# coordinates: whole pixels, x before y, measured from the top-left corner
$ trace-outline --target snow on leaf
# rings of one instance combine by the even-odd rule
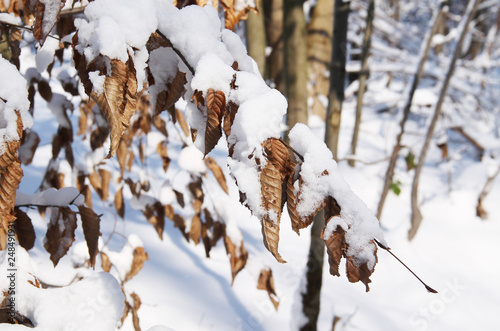
[[[33,34],[35,38],[39,41],[40,45],[43,45],[48,35],[59,19],[59,15],[61,10],[64,6],[66,0],[37,0],[36,4],[36,8],[34,12],[35,16],[35,21],[33,30]]]
[[[275,309],[278,310],[279,304],[280,302],[275,290],[273,274],[272,275],[272,270],[270,268],[266,268],[261,270],[257,283],[257,289],[264,290],[267,292],[270,299]]]
[[[100,217],[91,209],[83,205],[79,205],[78,208],[80,213],[84,235],[88,248],[90,259],[90,264],[94,269],[95,263],[95,258],[97,254],[98,250],[98,239],[101,234],[100,231]]]
[[[340,276],[339,269],[340,262],[343,255],[345,251],[345,232],[343,228],[339,225],[337,225],[333,233],[329,235],[325,235],[325,230],[333,217],[332,217],[326,221],[325,227],[321,233],[321,237],[325,242],[327,249],[329,260],[328,260],[330,268],[330,274],[336,276]]]
[[[369,285],[368,285],[371,281],[369,278],[372,273],[373,273],[375,265],[370,268],[367,262],[360,264],[356,261],[356,257],[351,256],[347,256],[346,266],[346,270],[347,276],[349,281],[354,283],[360,281],[364,284],[366,288],[366,292],[370,291],[369,290]],[[373,240],[371,243],[373,247],[375,259],[377,257],[376,253],[377,251],[377,247]]]
[[[226,194],[229,194],[227,185],[226,180],[224,174],[222,170],[215,160],[211,157],[206,157],[205,159],[205,163],[210,170],[211,170],[215,177],[217,181]]]
[[[149,258],[147,253],[144,249],[144,247],[135,247],[134,251],[133,252],[133,258],[132,263],[130,269],[126,275],[124,281],[125,282],[133,278],[142,268],[144,264],[144,262],[148,260]]]
[[[217,144],[222,135],[221,125],[225,110],[226,106],[226,99],[225,94],[221,91],[216,91],[213,89],[209,89],[207,93],[206,99],[207,105],[207,117],[205,139],[205,150],[204,155],[206,156]]]
[[[46,235],[44,241],[44,247],[50,255],[50,258],[55,267],[59,261],[68,251],[75,239],[75,230],[77,226],[77,222],[76,213],[72,211],[69,207],[61,207],[57,208],[51,208],[51,212],[50,221],[48,225]]]

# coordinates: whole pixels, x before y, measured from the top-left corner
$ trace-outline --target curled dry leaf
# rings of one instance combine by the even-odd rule
[[[83,205],[79,205],[78,207],[82,222],[83,231],[85,239],[86,240],[90,258],[90,264],[93,269],[95,266],[95,260],[98,250],[98,239],[101,234],[100,231],[100,217],[91,209]]]
[[[280,302],[275,290],[274,281],[272,271],[270,268],[268,268],[261,270],[258,280],[257,285],[257,289],[268,291],[267,292],[271,301],[272,302],[275,309],[278,310],[279,304]]]
[[[108,272],[110,272],[111,268],[112,265],[108,256],[103,252],[101,252],[100,255],[101,255],[101,259],[102,267],[103,271]]]
[[[224,174],[222,170],[215,160],[211,157],[206,157],[205,159],[205,163],[210,170],[211,170],[219,184],[226,194],[228,194],[228,189],[226,180]]]
[[[111,144],[109,153],[107,158],[113,156],[118,148],[121,136],[130,124],[130,119],[136,109],[137,99],[137,88],[136,73],[133,61],[130,57],[126,63],[115,59],[109,60],[111,71],[109,75],[106,75],[104,82],[104,92],[99,94],[93,91],[91,96],[97,103],[108,123],[110,130],[110,134]]]
[[[346,270],[347,276],[349,281],[354,283],[360,281],[364,284],[366,288],[366,292],[370,291],[369,290],[369,285],[368,285],[371,281],[369,278],[373,272],[375,264],[371,269],[367,263],[358,264],[355,257],[351,256],[347,256],[346,261]],[[373,240],[371,242],[374,248],[374,253],[375,257],[377,257],[376,253],[377,247]]]
[[[258,1],[248,1],[244,3],[248,6],[238,11],[235,7],[235,0],[219,0],[224,10],[225,14],[225,28],[233,30],[236,24],[243,20],[247,19],[249,11],[253,11],[258,13]]]
[[[325,228],[321,233],[321,237],[325,242],[329,259],[330,273],[335,276],[340,276],[339,267],[341,259],[345,252],[346,247],[345,240],[345,232],[339,225],[335,230],[329,238],[325,238],[324,234]]]
[[[231,238],[225,234],[224,240],[226,251],[230,256],[230,261],[232,277],[232,281],[233,283],[236,276],[245,266],[248,259],[248,253],[244,247],[242,240],[239,245],[237,245],[231,241]]]
[[[115,195],[114,202],[115,209],[120,217],[123,219],[124,218],[125,210],[125,206],[123,198],[123,185],[116,193]]]
[[[9,223],[15,220],[12,214],[15,204],[16,191],[23,175],[20,161],[16,154],[16,152],[20,145],[20,141],[16,140],[5,144],[5,148],[4,153],[0,155],[0,228],[7,234]],[[23,124],[22,123],[21,117],[18,113],[17,120],[17,132],[19,137],[21,137]]]
[[[75,239],[75,230],[77,226],[77,220],[76,213],[72,211],[69,207],[61,207],[57,208],[51,208],[51,214],[44,242],[44,247],[50,255],[50,258],[55,267],[61,258],[65,255],[71,246]]]
[[[233,124],[235,116],[238,110],[238,105],[232,101],[230,101],[227,103],[223,122],[223,129],[226,136],[227,137],[229,137],[231,133],[231,128]]]
[[[222,119],[224,115],[226,106],[226,101],[225,94],[221,91],[216,91],[213,89],[209,89],[207,93],[206,99],[207,103],[207,119],[205,137],[205,156],[216,146],[219,140],[222,136],[221,123],[222,125]]]

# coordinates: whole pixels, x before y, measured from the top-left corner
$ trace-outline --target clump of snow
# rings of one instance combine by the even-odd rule
[[[28,111],[29,107],[27,83],[24,77],[20,74],[15,66],[0,56],[0,71],[2,74],[2,78],[0,81],[0,155],[4,154],[6,144],[20,139],[17,130],[17,124],[18,114],[20,115],[23,123],[23,129],[31,128],[33,122],[31,116]]]
[[[34,269],[29,254],[21,247],[16,247],[17,252],[16,267],[16,278],[17,282],[15,299],[17,311],[31,320],[35,326],[34,330],[42,331],[47,330],[74,330],[78,329],[93,330],[111,330],[115,329],[123,313],[125,299],[117,280],[111,275],[104,272],[94,273],[80,281],[64,287],[44,289],[36,287],[31,284],[36,284]],[[8,270],[8,252],[4,251],[0,253],[0,270]],[[9,287],[9,279],[5,277],[0,277],[0,290],[5,292]]]
[[[41,73],[45,71],[49,65],[53,62],[54,58],[55,51],[59,48],[59,40],[52,38],[47,38],[43,45],[37,52],[35,56],[36,68]]]
[[[191,145],[182,149],[179,155],[178,159],[178,163],[180,168],[187,171],[192,174],[199,175],[206,172],[207,168],[203,160],[203,153],[193,145]]]
[[[16,196],[15,205],[18,206],[36,205],[45,206],[58,206],[62,207],[67,206],[70,204],[77,205],[83,205],[84,201],[84,196],[80,194],[78,190],[74,187],[65,187],[58,190],[54,188],[49,188],[43,191],[37,193],[31,194],[26,194],[20,191],[16,191]]]
[[[15,25],[19,24],[20,19],[16,18],[14,14],[4,13],[0,13],[0,21],[6,23],[11,24],[15,24]],[[9,5],[5,6],[8,7],[8,6]]]
[[[151,104],[155,106],[158,94],[166,89],[166,84],[171,83],[177,73],[179,62],[178,58],[172,48],[161,47],[152,51],[149,56],[148,62],[151,74],[153,75],[154,80],[154,84],[149,86],[148,91],[150,95]]]
[[[358,264],[368,263],[368,267],[372,268],[376,262],[373,252],[373,245],[368,244],[375,238],[385,245],[385,241],[377,219],[362,200],[354,193],[340,174],[330,151],[325,144],[312,133],[308,127],[302,124],[297,124],[289,133],[290,145],[300,154],[304,157],[304,161],[301,165],[300,175],[302,182],[298,198],[297,211],[300,216],[304,217],[315,211],[320,205],[323,200],[329,196],[335,198],[341,208],[341,220],[337,219],[332,226],[339,225],[344,228],[348,228],[345,237],[348,247],[347,255],[354,256]]]
[[[125,244],[120,252],[111,251],[105,246],[101,248],[101,252],[105,253],[118,274],[119,278],[123,281],[128,273],[131,269],[134,256],[134,252],[135,248],[139,247],[143,247],[143,243],[139,237],[134,234],[130,234],[127,239],[127,243]]]
[[[170,181],[165,181],[162,186],[160,190],[160,193],[159,200],[163,205],[167,205],[170,204],[176,200],[176,196],[171,186]]]
[[[88,75],[93,87],[93,90],[98,94],[102,94],[104,91],[104,85],[106,76],[102,75],[101,76],[99,71],[93,71],[88,73]]]

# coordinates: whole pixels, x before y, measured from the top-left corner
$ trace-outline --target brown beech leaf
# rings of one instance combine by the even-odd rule
[[[270,268],[268,268],[261,270],[258,280],[257,285],[257,289],[268,291],[267,292],[271,301],[272,302],[275,309],[278,310],[279,304],[280,302],[275,290],[274,281],[272,271]]]
[[[40,141],[40,139],[38,135],[35,131],[31,130],[25,130],[21,142],[21,146],[19,147],[19,151],[18,155],[22,164],[27,165],[31,164],[35,153]]]
[[[171,116],[174,123],[176,122],[175,103],[184,95],[185,91],[186,77],[186,73],[178,70],[172,82],[166,85],[164,90],[158,94],[155,110],[156,115],[160,114],[163,110],[167,109]]]
[[[50,102],[52,98],[53,95],[52,90],[48,82],[47,81],[42,79],[38,81],[38,91],[40,95],[45,100],[48,102]]]
[[[198,215],[194,215],[191,221],[191,225],[189,234],[189,238],[195,243],[195,245],[199,244],[201,235],[201,221]]]
[[[123,198],[123,185],[116,193],[115,195],[114,202],[115,209],[120,217],[123,219],[124,218],[125,210],[125,206]]]
[[[168,155],[167,148],[168,143],[165,139],[165,141],[159,142],[156,149],[158,154],[161,158],[163,163],[163,169],[165,172],[167,171],[170,164],[171,160]]]
[[[47,229],[44,246],[47,251],[50,255],[50,258],[55,267],[61,258],[65,255],[71,246],[75,239],[75,230],[77,226],[77,220],[76,213],[72,211],[69,207],[60,207],[58,208],[51,208],[52,210],[49,223]]]
[[[146,217],[149,223],[153,225],[160,239],[163,240],[163,235],[165,220],[165,211],[163,205],[158,201],[156,201],[153,206],[147,205],[143,213]]]
[[[205,151],[204,155],[206,156],[217,144],[222,135],[221,125],[223,116],[224,116],[226,105],[226,101],[225,94],[221,91],[216,91],[213,89],[209,89],[207,93],[206,99],[207,103],[207,119],[205,137]]]
[[[339,267],[341,259],[345,252],[346,247],[345,240],[345,231],[339,225],[334,231],[329,238],[325,238],[325,230],[327,225],[330,220],[328,220],[325,225],[325,227],[322,231],[320,236],[325,242],[329,259],[330,273],[335,276],[340,276]]]
[[[180,110],[176,108],[175,110],[176,118],[182,130],[186,137],[189,137],[191,132],[183,114]]]
[[[224,240],[226,251],[230,256],[230,261],[232,277],[232,284],[236,276],[245,266],[248,259],[248,253],[244,247],[243,241],[241,241],[239,245],[237,245],[231,241],[231,238],[225,234]]]
[[[37,0],[36,3],[36,8],[34,11],[35,17],[35,21],[33,29],[33,35],[38,42],[42,45],[44,44],[45,40],[54,26],[58,22],[61,9],[64,8],[65,0],[44,2]]]
[[[131,279],[143,268],[144,262],[148,260],[149,258],[147,253],[144,249],[143,247],[136,247],[134,250],[133,255],[133,259],[132,263],[131,268],[125,277],[124,282],[126,282]]]
[[[101,258],[101,266],[104,272],[110,272],[112,264],[111,263],[108,256],[103,252],[100,252]]]
[[[226,180],[224,174],[222,170],[215,160],[211,157],[206,157],[205,159],[205,163],[210,170],[211,170],[219,184],[226,194],[229,194]]]
[[[101,178],[101,183],[102,197],[101,197],[103,201],[107,201],[109,197],[109,186],[111,178],[111,173],[107,170],[100,168],[98,171]]]
[[[228,30],[233,30],[236,24],[238,24],[241,20],[245,20],[247,17],[249,12],[252,11],[258,13],[258,1],[253,1],[253,5],[249,1],[246,7],[237,11],[235,7],[235,0],[219,0],[224,10],[225,14],[225,28],[230,29]]]
[[[133,304],[131,308],[133,325],[135,330],[141,330],[140,325],[138,313],[138,311],[141,306],[141,301],[139,296],[134,292],[131,295],[131,296],[133,300]]]
[[[18,239],[19,245],[23,247],[24,249],[29,250],[33,247],[35,242],[36,236],[32,222],[28,215],[25,212],[18,208],[15,208],[16,224],[16,234]]]
[[[125,140],[121,139],[117,152],[117,156],[118,162],[120,166],[120,173],[122,177],[123,177],[126,166],[126,163],[128,155],[128,149],[127,144]]]
[[[183,193],[180,192],[176,190],[173,190],[176,196],[176,199],[181,208],[184,208],[185,206],[184,197]]]
[[[176,214],[173,215],[172,221],[174,222],[174,226],[180,230],[186,240],[189,242],[189,235],[186,231],[186,226],[184,217],[180,215]]]
[[[231,128],[233,124],[235,116],[238,110],[238,105],[232,101],[230,101],[227,103],[223,122],[223,129],[226,136],[227,137],[229,137],[231,133]]]
[[[16,154],[16,152],[20,145],[20,140],[16,140],[8,143],[3,143],[5,150],[0,156],[0,227],[7,233],[9,220],[13,221],[12,217],[8,217],[13,211],[15,204],[16,191],[23,175],[23,172],[20,161]],[[17,132],[20,138],[22,135],[22,128],[23,126],[21,117],[18,113],[17,120]]]
[[[111,71],[105,78],[103,87],[104,89],[103,93],[98,94],[94,91],[91,92],[91,96],[97,103],[109,126],[111,143],[109,154],[106,156],[109,158],[114,155],[119,146],[120,139],[124,132],[130,126],[130,119],[136,109],[137,101],[137,85],[135,68],[132,60],[130,57],[126,63],[115,59],[109,60]]]
[[[296,232],[300,236],[300,229],[301,221],[297,211],[296,210],[296,203],[297,203],[296,199],[294,183],[295,181],[294,177],[291,173],[287,179],[286,186],[287,184],[286,192],[287,196],[286,197],[287,207],[288,213],[290,217],[292,226],[292,230]]]
[[[98,252],[98,239],[101,234],[100,231],[100,217],[91,209],[85,206],[81,205],[78,207],[82,222],[83,231],[85,239],[86,240],[90,258],[90,264],[93,269],[95,266],[95,259]]]
[[[376,261],[372,269],[369,268],[366,262],[359,265],[356,262],[356,258],[351,256],[346,256],[346,271],[348,280],[353,283],[360,281],[364,284],[366,288],[366,292],[370,291],[369,290],[369,285],[368,285],[371,281],[369,278],[372,273],[373,273]],[[377,259],[376,251],[377,253],[377,247],[373,240],[369,243],[372,244],[374,248],[374,255]]]
[[[279,237],[279,221],[275,223],[274,221],[270,220],[267,215],[262,218],[262,229],[263,239],[265,247],[269,250],[279,263],[287,263],[281,256],[278,251]]]

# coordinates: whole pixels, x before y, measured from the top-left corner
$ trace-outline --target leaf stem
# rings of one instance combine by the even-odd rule
[[[393,253],[390,248],[382,244],[376,239],[374,239],[374,240],[379,247],[387,251],[388,252],[408,270],[422,283],[428,292],[433,293],[438,293],[437,291],[429,286],[418,277],[410,268]]]

